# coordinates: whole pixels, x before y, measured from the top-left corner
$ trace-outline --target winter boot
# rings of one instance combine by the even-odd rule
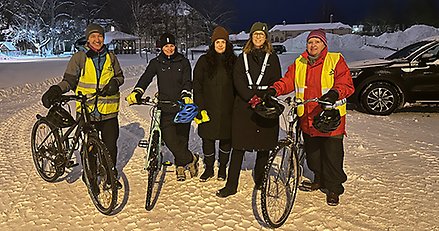
[[[192,154],[193,158],[192,162],[191,162],[187,165],[187,169],[189,170],[191,177],[192,178],[197,176],[198,174],[198,164],[199,156],[196,154]]]
[[[226,174],[227,170],[226,172],[227,165],[229,161],[230,153],[230,151],[226,152],[222,152],[224,151],[220,149],[219,158],[219,164],[218,177],[217,179],[221,181],[227,180],[226,179],[227,175]]]
[[[209,155],[205,155],[204,158],[205,169],[203,173],[200,177],[200,182],[204,182],[208,180],[214,176],[214,167],[215,157],[214,153],[213,153]]]
[[[186,180],[185,169],[183,166],[177,166],[176,171],[177,181],[184,181]]]

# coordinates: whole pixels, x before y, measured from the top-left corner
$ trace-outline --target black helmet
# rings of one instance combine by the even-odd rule
[[[337,129],[341,122],[341,118],[339,110],[335,109],[331,109],[333,110],[324,110],[317,115],[313,118],[313,126],[319,131],[323,133],[328,133],[333,131]]]
[[[54,105],[56,106],[51,107],[46,118],[56,126],[62,128],[68,127],[72,126],[75,122],[75,121],[71,114],[66,110],[59,105]]]
[[[255,112],[262,117],[269,119],[275,119],[279,117],[283,112],[285,108],[285,106],[279,103],[272,99],[265,101],[257,105],[256,106],[254,109]]]

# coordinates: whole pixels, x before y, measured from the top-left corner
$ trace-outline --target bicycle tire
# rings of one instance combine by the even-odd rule
[[[31,144],[33,161],[37,172],[42,179],[48,182],[53,182],[57,180],[64,172],[64,158],[62,154],[62,146],[60,140],[60,136],[56,127],[50,123],[43,119],[37,120],[32,129],[31,138]]]
[[[295,149],[291,149],[292,145],[288,145],[288,141],[280,141],[278,147],[271,153],[265,169],[261,194],[261,206],[263,218],[268,225],[273,228],[277,228],[283,225],[286,221],[293,207],[297,192],[298,182],[299,184],[300,173],[299,168],[300,168]]]
[[[110,215],[116,205],[118,191],[115,183],[116,179],[115,173],[110,155],[103,142],[95,135],[90,135],[86,138],[88,142],[84,144],[82,149],[83,165],[83,169],[89,194],[94,205],[100,212],[106,215]]]
[[[149,166],[147,170],[148,173],[147,188],[146,196],[145,209],[149,211],[153,209],[153,204],[151,201],[155,183],[156,182],[156,178],[160,170],[161,166],[160,161],[160,157],[161,153],[159,153],[160,151],[159,134],[157,131],[154,131],[152,139],[152,141],[149,146]]]

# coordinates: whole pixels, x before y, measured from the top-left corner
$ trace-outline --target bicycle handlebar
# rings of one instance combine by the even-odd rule
[[[157,97],[153,97],[147,96],[145,98],[141,98],[138,103],[139,105],[143,105],[156,106],[160,103],[161,104],[170,104],[177,105],[177,103],[172,101],[163,100],[159,100]]]
[[[305,100],[304,101],[298,98],[294,97],[288,97],[284,100],[281,100],[277,98],[272,96],[272,100],[273,99],[280,103],[286,104],[295,108],[301,105],[304,105],[310,102],[315,102],[323,105],[323,106],[325,110],[336,109],[336,107],[340,106],[341,105],[345,102],[344,100],[338,101],[337,102],[333,104],[330,102],[321,100],[318,98],[313,98]]]

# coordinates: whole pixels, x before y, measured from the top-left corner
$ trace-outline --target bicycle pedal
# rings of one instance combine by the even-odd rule
[[[74,163],[74,161],[68,161],[67,166],[66,164],[66,168],[70,168],[74,167],[79,166],[79,163]]]
[[[172,163],[170,161],[166,161],[162,163],[162,165],[167,166],[172,166]]]
[[[140,140],[138,143],[138,147],[144,148],[148,148],[149,144],[148,140]]]

